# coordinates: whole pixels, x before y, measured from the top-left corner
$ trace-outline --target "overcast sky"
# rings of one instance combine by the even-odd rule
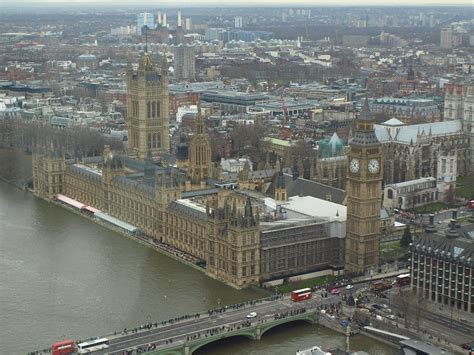
[[[13,7],[18,4],[56,4],[60,3],[64,5],[96,4],[99,5],[119,5],[137,6],[146,5],[150,7],[167,7],[208,5],[227,6],[248,6],[252,5],[275,6],[289,6],[293,7],[302,6],[333,5],[331,6],[351,5],[355,6],[368,5],[374,5],[378,6],[387,5],[404,5],[408,6],[431,5],[472,5],[474,0],[340,0],[336,1],[326,0],[235,0],[167,0],[154,1],[138,0],[133,1],[129,0],[31,0],[0,0],[0,9],[3,4],[9,7]]]

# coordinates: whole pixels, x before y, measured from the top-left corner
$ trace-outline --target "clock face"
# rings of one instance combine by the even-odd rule
[[[368,164],[368,169],[370,173],[376,173],[378,172],[380,167],[379,162],[377,159],[371,159]]]
[[[358,159],[355,159],[355,158],[351,160],[350,164],[350,168],[351,172],[355,173],[359,171],[359,163]]]

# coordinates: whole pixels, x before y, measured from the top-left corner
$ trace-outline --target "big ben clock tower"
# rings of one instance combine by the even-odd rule
[[[356,119],[355,133],[349,143],[347,185],[347,218],[345,252],[345,270],[349,273],[356,273],[377,272],[379,263],[380,235],[381,190],[383,165],[381,145],[376,137],[374,129],[374,121],[369,109],[367,96],[363,108],[358,118]]]

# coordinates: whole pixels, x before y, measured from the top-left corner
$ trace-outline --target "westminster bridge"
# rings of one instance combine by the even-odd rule
[[[272,297],[243,304],[228,306],[198,314],[188,315],[159,323],[150,323],[131,330],[125,330],[118,334],[108,336],[109,342],[108,354],[133,354],[145,352],[149,354],[172,355],[190,355],[200,348],[210,343],[229,337],[242,336],[254,340],[258,340],[269,330],[282,324],[297,321],[305,321],[312,324],[318,323],[324,318],[326,326],[331,319],[326,315],[320,312],[318,307],[329,304],[336,304],[341,299],[331,295],[326,298],[320,298],[299,302],[292,302],[288,295]],[[332,321],[333,325],[337,326],[337,322]]]

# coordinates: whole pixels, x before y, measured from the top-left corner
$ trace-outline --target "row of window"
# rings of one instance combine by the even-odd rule
[[[158,101],[153,101],[151,102],[147,102],[147,118],[159,118],[160,116],[160,102]]]

